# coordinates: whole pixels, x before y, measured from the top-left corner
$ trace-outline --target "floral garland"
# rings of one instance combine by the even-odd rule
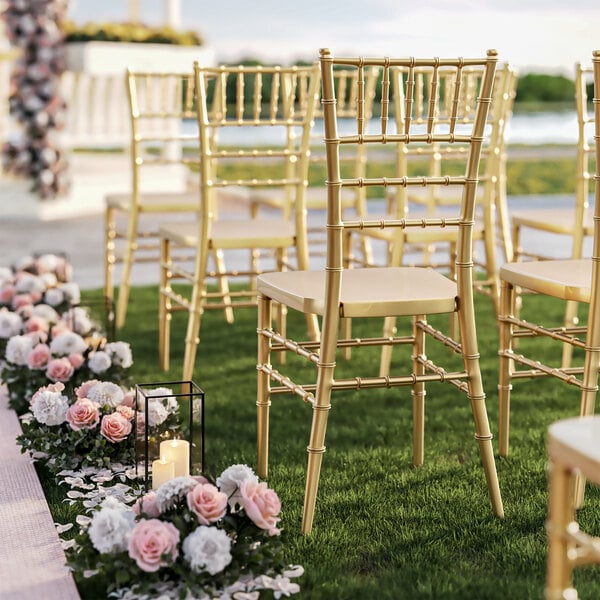
[[[33,180],[32,189],[43,199],[54,198],[66,189],[66,164],[62,152],[53,140],[53,131],[62,128],[66,106],[59,93],[59,80],[64,68],[64,48],[61,24],[64,18],[65,0],[7,0],[7,7],[2,16],[7,26],[7,35],[12,45],[17,47],[21,52],[11,77],[12,92],[9,99],[10,111],[23,126],[23,139],[16,143],[6,142],[2,149],[2,162],[5,170]]]
[[[175,598],[258,598],[262,591],[271,590],[275,598],[299,593],[299,586],[290,579],[303,575],[303,568],[287,565],[282,554],[283,547],[278,526],[281,504],[278,496],[245,465],[234,465],[223,471],[214,484],[203,477],[179,477],[164,483],[159,489],[141,496],[131,508],[112,497],[106,499],[91,517],[77,520],[83,527],[67,552],[68,562],[77,577],[93,577],[101,573],[111,582],[108,590],[111,596],[125,600],[142,600],[156,597]]]

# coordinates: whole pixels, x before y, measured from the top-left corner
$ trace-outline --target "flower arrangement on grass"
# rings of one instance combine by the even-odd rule
[[[133,438],[134,404],[134,392],[125,390],[114,382],[91,379],[85,382],[75,390],[71,398],[65,392],[65,384],[59,382],[44,386],[37,390],[31,398],[28,412],[21,417],[22,433],[16,439],[23,452],[30,451],[34,459],[42,461],[54,472],[81,467],[92,467],[105,468],[114,463],[133,464],[135,459]]]
[[[203,477],[179,477],[166,482],[156,490],[143,495],[131,508],[109,497],[83,527],[66,557],[77,578],[103,576],[110,582],[108,591],[112,597],[130,600],[150,598],[198,598],[257,599],[264,590],[272,597],[278,598],[299,592],[299,586],[290,579],[303,575],[303,569],[285,564],[279,526],[281,505],[278,496],[245,465],[233,465],[225,470],[213,483]]]
[[[38,388],[51,383],[63,383],[69,392],[87,380],[101,377],[105,380],[124,385],[128,383],[128,370],[133,363],[130,345],[123,341],[108,342],[103,338],[94,337],[85,339],[79,334],[69,330],[66,325],[59,328],[53,327],[49,333],[42,329],[11,337],[6,344],[4,365],[1,376],[8,389],[9,397],[9,406],[22,415],[28,408],[29,400]]]

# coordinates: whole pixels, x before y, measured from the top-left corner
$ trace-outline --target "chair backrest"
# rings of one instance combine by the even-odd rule
[[[394,244],[402,244],[402,230],[411,227],[423,228],[430,225],[459,228],[456,265],[458,279],[467,274],[472,280],[472,230],[481,151],[483,146],[488,112],[491,103],[497,56],[496,51],[489,51],[485,59],[426,59],[404,58],[396,59],[336,58],[325,48],[321,53],[321,67],[325,124],[325,142],[328,155],[328,273],[342,269],[342,229],[396,228],[399,233]],[[388,221],[363,219],[343,220],[340,205],[340,191],[347,187],[361,187],[405,193],[410,187],[452,187],[458,190],[462,201],[455,217],[435,216],[409,220],[403,214]],[[384,152],[391,147],[401,153],[406,151],[428,154],[439,145],[449,146],[454,153],[463,157],[463,168],[437,174],[408,175],[401,161],[393,164],[388,173],[371,176],[367,164],[367,176],[363,178],[345,178],[341,176],[339,159],[340,145],[359,148],[363,145],[369,147],[369,155]],[[353,130],[340,135],[333,75],[335,64],[361,71],[375,66],[381,75],[381,94],[375,101],[373,113],[378,115],[377,131],[367,131],[361,110],[362,86],[358,82],[358,113]],[[392,97],[392,85],[396,88]]]
[[[249,190],[251,196],[272,195],[275,190],[282,195],[285,216],[295,221],[297,234],[303,237],[299,246],[306,247],[305,189],[307,185],[311,130],[318,96],[319,73],[317,64],[310,66],[235,66],[203,67],[196,63],[194,67],[195,84],[197,92],[197,115],[200,162],[200,204],[204,234],[209,236],[211,221],[216,215],[217,192],[221,189],[234,187]]]
[[[131,153],[133,188],[134,195],[139,193],[146,181],[147,172],[159,170],[161,178],[169,178],[168,170],[171,174],[172,191],[183,191],[187,185],[186,179],[191,165],[198,165],[198,138],[193,129],[186,132],[186,123],[195,123],[196,117],[193,74],[192,69],[188,72],[137,72],[127,68],[125,77],[131,122]],[[153,183],[148,183],[148,191],[152,188]]]
[[[593,110],[590,110],[590,104],[588,96],[588,86],[591,86],[594,80],[594,67],[577,63],[575,67],[575,100],[577,119],[578,135],[576,165],[575,200],[575,223],[582,225],[574,229],[573,252],[573,258],[578,258],[582,256],[584,235],[583,224],[589,209],[590,182],[593,177],[592,162],[595,153],[594,132],[595,118]]]

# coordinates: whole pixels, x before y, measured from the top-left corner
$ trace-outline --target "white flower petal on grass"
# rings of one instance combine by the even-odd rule
[[[187,536],[183,542],[184,559],[189,563],[192,570],[197,573],[205,571],[212,575],[222,571],[232,562],[231,547],[231,540],[225,531],[212,527],[200,526]]]

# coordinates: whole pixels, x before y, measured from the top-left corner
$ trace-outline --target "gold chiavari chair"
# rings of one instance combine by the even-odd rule
[[[542,377],[554,377],[581,390],[580,416],[593,414],[598,387],[598,370],[600,355],[600,190],[598,159],[600,155],[600,52],[593,53],[595,129],[595,142],[593,146],[596,159],[593,258],[530,261],[507,263],[500,269],[501,291],[501,308],[499,318],[499,446],[501,456],[507,456],[509,451],[509,428],[510,406],[513,384],[518,380]],[[540,322],[543,316],[538,314],[532,322],[522,318],[526,308],[527,294],[522,296],[523,306],[520,311],[518,305],[519,293],[521,289],[531,293],[540,294],[570,302],[586,303],[590,306],[586,327],[544,327]],[[540,348],[542,339],[555,340],[584,352],[583,365],[567,367],[544,363],[535,348]],[[526,355],[520,343],[518,354],[514,348],[516,340],[522,340],[533,337],[537,342],[529,341]],[[578,491],[578,498],[582,497],[582,485]]]
[[[482,59],[335,58],[327,48],[320,53],[327,162],[327,254],[325,270],[269,273],[258,276],[258,392],[257,409],[258,437],[258,474],[266,478],[268,469],[269,409],[273,395],[293,392],[312,407],[313,419],[308,448],[308,463],[302,529],[307,534],[312,528],[332,391],[411,386],[413,400],[413,459],[415,466],[423,463],[424,411],[425,385],[429,382],[447,382],[461,390],[470,399],[475,425],[475,435],[480,451],[494,513],[503,514],[479,364],[473,300],[472,232],[480,155],[487,112],[490,105],[497,55],[494,50]],[[370,228],[394,228],[401,237],[406,229],[442,225],[459,229],[455,281],[432,269],[412,267],[344,268],[343,243],[346,231]],[[433,217],[429,219],[396,219],[378,222],[355,218],[343,219],[340,194],[344,188],[364,187],[382,192],[393,187],[403,188],[442,185],[455,186],[464,190],[460,216]],[[341,177],[339,156],[340,147],[367,147],[367,156],[375,156],[387,147],[406,144],[426,147],[440,141],[466,147],[464,173],[457,175],[411,177],[396,173],[394,165],[372,177],[367,169],[365,178]],[[367,132],[360,107],[352,128],[341,132],[337,115],[333,72],[337,65],[358,70],[356,103],[363,101],[362,72],[373,67],[378,69],[382,78],[381,96],[375,103],[374,111],[379,125],[377,131]],[[361,376],[354,372],[350,378],[335,379],[336,351],[349,347],[389,344],[408,344],[412,349],[412,363],[404,373],[381,377]],[[339,339],[337,330],[341,318],[412,316],[413,335],[390,338]],[[321,341],[317,342],[288,339],[283,332],[273,329],[272,306],[283,304],[301,313],[322,315]],[[458,128],[456,116],[462,113],[460,86],[463,70],[481,66],[485,72],[481,82],[475,117],[468,127]],[[413,122],[414,69],[428,68],[431,73],[429,93],[429,128],[421,129]],[[316,383],[301,384],[272,366],[272,355],[282,351],[306,360],[317,369]],[[452,83],[454,112],[445,132],[435,127],[440,97],[438,71],[454,70]],[[396,69],[407,68],[407,76],[404,80],[404,118],[399,131],[387,130],[392,113],[390,86]],[[449,355],[462,357],[457,368],[444,369],[425,356],[425,338],[444,343]],[[451,340],[427,322],[427,314],[449,314],[458,313],[461,343]]]
[[[582,477],[600,486],[600,416],[589,416],[561,420],[552,424],[548,432],[549,483],[548,515],[546,524],[548,543],[547,570],[545,593],[545,600],[577,600],[579,596],[573,582],[574,570],[587,565],[600,564],[600,537],[581,530],[576,517],[577,502],[574,492],[578,478]]]
[[[118,329],[125,323],[130,291],[131,272],[135,263],[150,262],[158,263],[158,223],[174,213],[180,219],[185,212],[193,219],[197,208],[197,192],[188,189],[189,164],[197,164],[197,152],[187,155],[184,147],[190,144],[197,146],[197,136],[185,135],[182,130],[183,120],[195,118],[192,72],[162,73],[135,72],[128,69],[125,75],[125,83],[128,95],[131,132],[130,158],[131,166],[131,190],[123,193],[110,193],[105,200],[105,271],[104,292],[109,301],[114,298],[113,272],[116,264],[121,266],[120,284],[117,302],[115,324]]]
[[[578,140],[577,144],[574,205],[567,208],[528,209],[512,210],[510,217],[512,224],[512,233],[515,261],[532,259],[539,260],[550,258],[582,258],[584,239],[593,236],[592,212],[589,206],[590,182],[593,169],[591,162],[594,154],[594,145],[592,139],[594,124],[594,112],[589,110],[588,89],[593,79],[592,68],[578,63],[575,68],[575,103],[577,118]],[[572,240],[570,255],[559,256],[532,250],[527,245],[528,236],[536,232],[546,236],[555,235]],[[576,326],[578,322],[578,303],[570,301],[566,305],[564,322],[566,327]],[[567,368],[570,364],[572,347],[566,343],[563,347],[563,356],[562,365]],[[546,237],[547,241],[546,248],[554,248],[554,244],[550,243],[550,237]]]
[[[188,314],[183,371],[183,379],[191,379],[199,340],[201,317],[205,309],[221,308],[229,302],[234,306],[256,306],[255,277],[262,269],[275,270],[307,267],[306,215],[304,197],[307,179],[310,134],[318,95],[319,74],[317,65],[304,67],[264,66],[226,66],[207,68],[195,64],[194,68],[199,136],[200,171],[200,189],[197,201],[198,218],[196,223],[168,224],[160,228],[161,248],[159,300],[159,334],[160,364],[165,371],[170,367],[170,324],[172,311],[185,310]],[[248,190],[248,205],[259,196],[271,197],[276,193],[280,194],[284,211],[276,210],[274,214],[244,218],[236,214],[219,214],[219,194],[238,189]],[[251,253],[250,269],[213,272],[208,269],[209,252],[247,250]],[[243,286],[224,295],[222,289],[213,290],[208,283],[222,278],[243,280]],[[179,248],[193,249],[195,254],[192,263],[175,261],[174,252]],[[308,317],[308,329],[313,337],[319,336],[316,318]],[[173,288],[177,280],[191,284],[186,288]],[[287,255],[293,249],[297,264],[291,263]],[[265,250],[272,253],[272,261],[265,263]],[[261,260],[256,259],[258,250],[262,253]]]

